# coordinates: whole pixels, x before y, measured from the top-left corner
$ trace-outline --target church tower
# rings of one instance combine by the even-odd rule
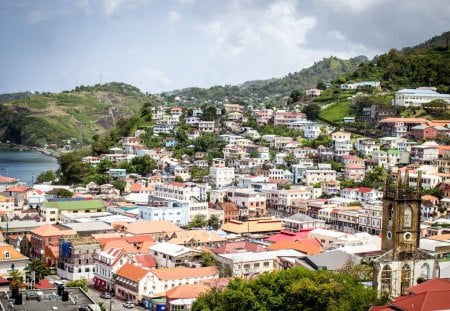
[[[414,188],[409,186],[409,172],[405,171],[403,182],[399,171],[397,178],[394,182],[385,182],[383,202],[382,233],[382,255],[374,260],[374,277],[373,284],[380,294],[384,292],[396,297],[405,294],[405,290],[421,281],[433,278],[438,277],[438,264],[434,257],[419,248],[420,238],[421,181],[421,171],[417,173],[416,187]]]

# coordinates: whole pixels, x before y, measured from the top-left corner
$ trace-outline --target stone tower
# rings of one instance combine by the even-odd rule
[[[402,181],[400,170],[396,180],[392,183],[386,182],[384,191],[383,204],[382,233],[382,255],[374,260],[374,276],[373,285],[380,293],[384,292],[396,297],[405,294],[405,290],[410,287],[417,284],[417,281],[430,279],[438,276],[438,264],[434,257],[419,248],[420,236],[421,180],[421,172],[418,173],[417,182],[417,187],[412,189],[409,185],[409,174],[407,170]]]

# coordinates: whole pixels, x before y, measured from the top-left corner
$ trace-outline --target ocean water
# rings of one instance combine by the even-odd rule
[[[59,168],[56,158],[48,156],[36,151],[24,151],[4,149],[0,149],[0,175],[9,177],[18,178],[20,182],[26,183],[27,185],[31,185],[35,182],[38,175],[43,172],[49,170],[55,171]]]

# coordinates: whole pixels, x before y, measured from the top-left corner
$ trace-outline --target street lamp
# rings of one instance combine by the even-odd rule
[[[112,309],[112,299],[113,301],[112,295],[113,297],[112,292],[114,289],[115,284],[115,280],[113,278],[110,283],[110,302],[109,311],[113,310]]]

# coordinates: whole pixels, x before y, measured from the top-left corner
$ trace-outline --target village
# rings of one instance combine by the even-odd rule
[[[450,145],[439,144],[439,139],[450,137],[450,120],[430,120],[419,117],[403,117],[375,104],[363,108],[362,116],[344,118],[340,127],[311,119],[295,105],[278,109],[225,102],[214,110],[214,120],[203,119],[205,112],[200,106],[188,109],[179,97],[179,105],[150,107],[154,123],[150,131],[162,145],[150,148],[144,144],[142,137],[150,129],[139,129],[102,155],[83,157],[82,163],[95,168],[107,161],[116,165],[139,157],[150,157],[158,165],[150,174],[143,176],[117,167],[108,169],[110,181],[122,180],[123,189],[116,188],[113,183],[77,185],[59,185],[48,183],[25,185],[10,177],[0,175],[0,226],[2,234],[0,249],[0,286],[9,286],[11,270],[21,273],[25,288],[49,290],[69,281],[85,279],[91,292],[97,293],[106,305],[115,298],[114,308],[143,308],[149,310],[189,310],[196,298],[207,289],[226,286],[231,278],[252,279],[263,273],[300,266],[313,270],[342,271],[361,264],[374,273],[369,285],[394,297],[405,295],[406,289],[437,278],[450,278]],[[450,95],[437,93],[433,87],[397,90],[392,104],[394,108],[420,107],[435,100],[441,100],[450,105]],[[180,142],[176,134],[181,124],[186,128],[184,140],[190,141],[205,135],[214,135],[223,146],[220,158],[208,149],[174,157],[173,150]],[[262,134],[248,124],[253,120],[259,126],[269,125],[297,131],[302,137]],[[37,280],[26,268],[34,259],[43,262],[51,271],[51,278]],[[344,129],[355,122],[365,123],[384,134],[369,137]],[[367,81],[356,84],[341,84],[342,90],[380,87],[378,81]],[[309,99],[319,96],[322,90],[314,88],[304,92]],[[450,291],[449,282],[441,282],[438,290]],[[74,194],[69,197],[58,196],[58,188]],[[388,255],[392,251],[407,255]]]

